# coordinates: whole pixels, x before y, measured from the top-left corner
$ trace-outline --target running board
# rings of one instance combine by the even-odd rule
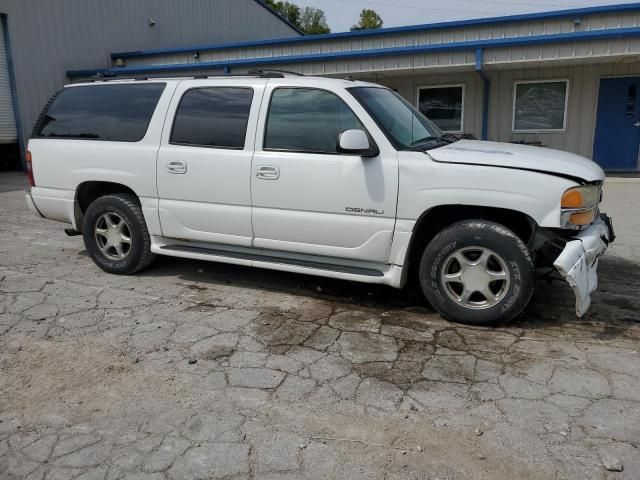
[[[244,261],[272,264],[274,267],[278,265],[287,265],[295,267],[309,268],[318,271],[331,272],[350,275],[355,275],[363,277],[371,277],[380,278],[385,276],[384,272],[375,269],[331,264],[320,262],[286,258],[248,253],[235,252],[226,250],[180,245],[165,245],[160,247],[160,250],[169,254],[172,252],[185,254],[208,255],[215,257],[221,257]]]

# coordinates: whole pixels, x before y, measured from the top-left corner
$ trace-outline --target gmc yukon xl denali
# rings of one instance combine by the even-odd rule
[[[157,254],[221,262],[401,287],[414,278],[431,305],[448,320],[487,325],[515,318],[527,305],[534,289],[536,271],[557,271],[574,288],[577,316],[585,314],[597,284],[597,261],[614,237],[610,220],[598,211],[605,174],[593,161],[572,154],[539,147],[459,139],[442,131],[391,89],[364,82],[261,72],[245,76],[98,81],[68,86],[53,97],[38,120],[26,154],[31,187],[26,199],[34,214],[70,224],[67,234],[82,234],[87,251],[102,270],[115,274],[133,274],[148,266]]]

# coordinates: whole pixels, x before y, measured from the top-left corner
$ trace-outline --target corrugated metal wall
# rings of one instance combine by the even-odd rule
[[[110,53],[116,51],[175,47],[206,43],[253,40],[279,37],[298,36],[297,32],[253,0],[0,0],[0,13],[7,14],[8,31],[11,42],[13,62],[23,138],[28,137],[33,124],[43,106],[51,95],[67,82],[66,70],[79,68],[105,68],[111,65]],[[155,26],[149,27],[150,18],[156,22]]]
[[[11,81],[9,71],[5,40],[4,19],[0,17],[0,143],[14,143],[17,139],[17,131],[14,110],[14,105],[11,87]]]
[[[362,37],[339,37],[308,41],[261,45],[201,51],[197,63],[214,62],[344,52],[358,52],[364,50],[432,45],[456,42],[467,42],[479,40],[496,40],[508,38],[524,38],[543,35],[596,31],[608,29],[640,27],[640,11],[600,13],[581,16],[578,23],[574,17],[521,21],[407,32],[394,32]],[[622,39],[618,40],[606,40],[539,46],[486,50],[485,63],[509,63],[534,59],[583,58],[595,55],[640,53],[640,39]],[[341,61],[301,64],[297,67],[307,73],[353,73],[361,71],[391,70],[411,67],[432,67],[472,65],[476,62],[473,51],[444,51],[440,53],[415,55],[415,64],[409,55],[387,57],[354,61]],[[127,66],[182,64],[195,62],[192,52],[178,53],[127,58]]]

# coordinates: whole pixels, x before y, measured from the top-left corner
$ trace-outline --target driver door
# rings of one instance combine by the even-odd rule
[[[252,194],[252,219],[255,247],[282,251],[385,263],[388,261],[395,221],[398,180],[397,152],[388,149],[376,157],[365,158],[358,155],[337,153],[338,134],[349,129],[368,129],[361,119],[372,122],[359,104],[345,90],[339,95],[331,91],[303,86],[291,86],[289,78],[287,85],[279,85],[277,81],[270,81],[264,96],[262,110],[266,112],[259,121],[255,152],[252,164],[251,188]]]

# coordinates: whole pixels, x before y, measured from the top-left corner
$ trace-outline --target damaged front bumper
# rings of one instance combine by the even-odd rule
[[[607,215],[601,214],[590,226],[580,232],[567,242],[564,248],[553,264],[557,270],[573,289],[576,299],[576,314],[579,318],[585,314],[591,304],[591,293],[595,291],[598,284],[597,271],[598,261],[615,237],[611,220]]]

